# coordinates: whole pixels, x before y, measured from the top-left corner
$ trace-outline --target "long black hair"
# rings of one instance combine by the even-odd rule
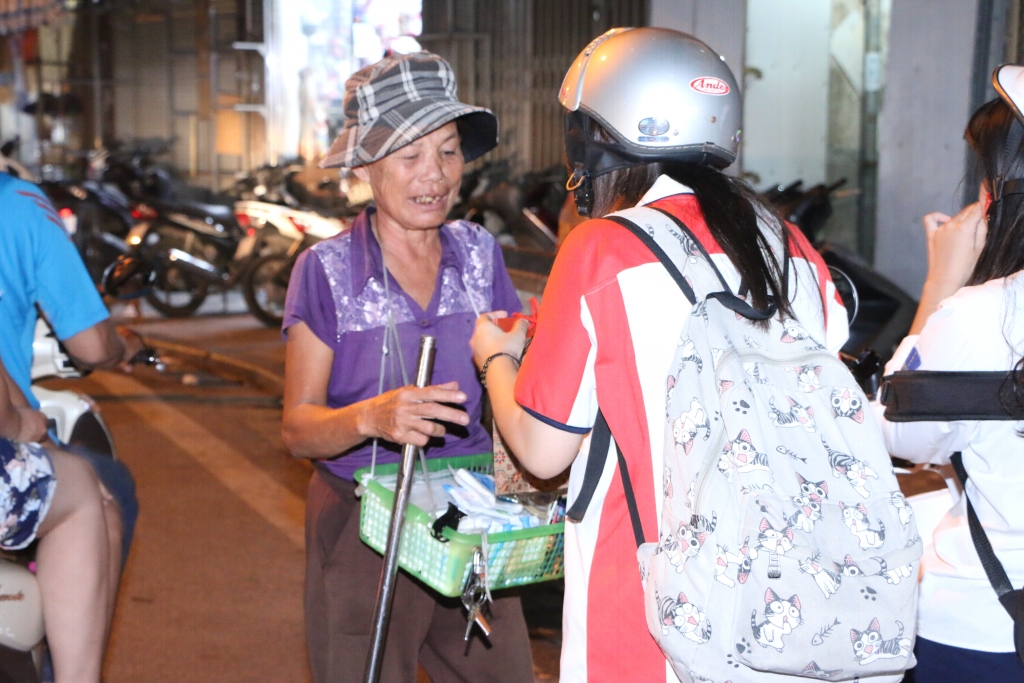
[[[790,228],[746,183],[706,165],[663,161],[637,165],[605,173],[594,178],[595,202],[592,215],[599,216],[636,205],[660,175],[666,175],[693,190],[710,233],[736,268],[747,290],[751,305],[759,310],[767,308],[771,296],[777,307],[784,316],[795,317],[783,279],[783,263],[777,257],[759,224],[759,217],[774,229],[784,248],[783,260],[789,257]],[[597,134],[611,140],[611,136],[601,128]]]
[[[971,118],[964,136],[973,151],[972,160],[976,173],[974,177],[981,177],[990,192],[996,191],[1001,178],[1008,180],[1024,178],[1024,145],[1018,144],[1011,150],[1006,143],[1013,125],[1021,125],[1008,105],[998,98],[980,107]],[[976,285],[995,279],[1006,277],[1024,269],[1024,194],[1007,195],[992,203],[986,215],[988,230],[985,244],[967,284]]]
[[[987,102],[973,114],[968,124],[965,137],[973,152],[971,161],[974,173],[968,177],[980,177],[990,193],[997,191],[1002,181],[1024,178],[1024,142],[1014,146],[1007,143],[1012,127],[1020,124],[1010,107],[1000,99]],[[1024,194],[1012,194],[999,197],[991,203],[986,214],[987,234],[984,247],[966,285],[979,285],[994,279],[1004,278],[1024,269]],[[1024,356],[1016,364],[1011,374],[1011,392],[1018,408],[1024,408]],[[1024,437],[1024,427],[1017,431],[1018,436]]]

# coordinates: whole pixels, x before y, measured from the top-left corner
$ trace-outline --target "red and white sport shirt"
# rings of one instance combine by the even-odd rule
[[[559,251],[544,294],[536,334],[514,385],[516,401],[533,416],[562,430],[584,434],[592,430],[599,404],[628,464],[646,539],[656,539],[660,506],[665,418],[665,381],[681,334],[693,308],[652,252],[630,232],[613,222],[599,219],[586,222],[572,232]],[[648,631],[634,537],[613,450],[607,459],[601,479],[583,521],[565,524],[565,593],[561,674],[562,682],[677,681],[676,677]],[[847,318],[822,258],[796,230],[791,248],[790,291],[794,312],[802,325],[836,354],[848,336]],[[735,292],[739,289],[739,275],[708,231],[692,191],[663,175],[639,203],[665,209],[681,219],[701,242]],[[583,479],[589,445],[588,436],[572,467],[569,485],[569,505],[574,501]],[[633,208],[620,214],[633,220],[646,211]]]

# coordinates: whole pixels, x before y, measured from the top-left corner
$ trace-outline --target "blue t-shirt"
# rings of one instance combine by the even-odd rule
[[[0,356],[8,372],[33,406],[39,407],[30,389],[32,349],[38,304],[60,340],[66,339],[108,318],[109,314],[90,277],[56,210],[38,187],[0,172]]]

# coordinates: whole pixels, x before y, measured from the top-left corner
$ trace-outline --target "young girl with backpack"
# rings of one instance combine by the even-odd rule
[[[721,172],[736,159],[742,104],[732,72],[710,48],[690,36],[663,28],[614,29],[593,41],[574,62],[561,87],[570,180],[581,215],[598,217],[575,228],[562,245],[549,278],[531,344],[524,356],[526,324],[521,321],[506,334],[494,322],[502,312],[480,316],[471,344],[502,436],[521,463],[537,477],[553,477],[571,465],[565,544],[566,580],[561,673],[562,681],[789,680],[789,676],[831,676],[824,650],[842,652],[852,666],[844,675],[866,677],[878,656],[858,658],[849,627],[868,630],[869,621],[838,625],[805,607],[829,596],[819,581],[838,576],[830,563],[819,579],[796,565],[812,556],[786,557],[796,538],[813,530],[815,518],[798,516],[844,494],[854,510],[861,497],[853,488],[855,460],[841,452],[833,434],[823,446],[816,423],[834,422],[821,364],[773,368],[735,361],[772,344],[834,359],[848,336],[847,316],[823,261],[797,229],[779,220],[744,183]],[[756,518],[754,529],[730,545],[718,540],[735,512],[720,498],[715,511],[698,515],[703,498],[715,487],[733,486]],[[729,596],[752,595],[733,622],[732,606],[677,589],[657,596],[649,583],[659,571],[671,582],[682,577]],[[796,454],[752,429],[733,429],[734,420],[749,420],[787,437],[799,434],[817,450]],[[776,379],[793,386],[790,395],[753,406],[736,392]],[[823,474],[814,482],[779,476],[796,458],[844,475],[842,482]],[[799,485],[806,488],[806,501],[796,506],[786,498],[790,526],[766,498]],[[908,660],[910,639],[900,636],[893,652],[900,675]],[[664,533],[666,515],[677,509],[693,510],[671,534]],[[730,362],[739,373],[709,389],[705,382]],[[733,325],[735,335],[708,346],[711,331]],[[682,476],[699,461],[711,468],[697,479]],[[808,654],[815,628],[828,643]],[[822,402],[817,412],[805,408],[816,388]],[[877,430],[869,415],[867,424],[887,463]],[[825,519],[840,524],[838,501]],[[793,661],[779,666],[758,663],[776,657]],[[785,589],[792,581],[804,581],[798,595]],[[843,595],[862,601],[856,584]],[[886,637],[895,636],[895,624],[885,623]],[[858,540],[841,526],[847,545]]]
[[[924,217],[928,246],[929,271],[913,327],[886,368],[887,376],[897,371],[1012,372],[1016,403],[1021,403],[1024,342],[1024,277],[1024,67],[1010,65],[999,68],[992,79],[1001,97],[982,106],[971,118],[965,134],[982,181],[978,200],[952,218],[937,212]],[[913,674],[916,683],[986,681],[1005,683],[1024,683],[1024,648],[1015,656],[1014,622],[990,584],[970,531],[967,510],[969,500],[997,559],[1002,565],[1013,589],[1024,587],[1024,446],[1019,423],[1010,419],[900,422],[881,419],[886,442],[891,454],[914,462],[948,466],[957,452],[968,482],[953,507],[939,523],[923,557],[917,646],[918,665]],[[1018,589],[1016,606],[1019,620],[1024,620],[1024,602]],[[954,404],[960,391],[948,393]],[[1018,625],[1018,637],[1024,634],[1024,625]]]

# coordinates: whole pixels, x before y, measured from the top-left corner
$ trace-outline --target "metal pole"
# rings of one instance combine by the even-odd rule
[[[100,50],[99,11],[94,2],[90,7],[89,17],[90,21],[90,31],[92,42],[91,61],[92,73],[93,117],[93,146],[96,151],[103,147],[103,119],[102,96],[102,80]],[[38,108],[42,105],[42,93],[40,88],[40,96]]]
[[[402,459],[397,480],[393,507],[391,515],[382,571],[372,626],[371,647],[368,653],[364,679],[364,683],[377,683],[380,677],[387,632],[394,595],[393,591],[397,575],[399,550],[403,526],[411,488],[418,447],[407,443],[403,448]],[[415,386],[422,388],[428,386],[432,373],[437,340],[432,336],[422,335],[420,341],[419,358]]]
[[[860,191],[858,212],[857,239],[858,253],[870,264],[874,262],[876,234],[876,214],[878,161],[877,130],[882,94],[883,77],[881,55],[881,0],[864,0],[865,44],[863,86],[861,108],[861,142],[858,181]]]

